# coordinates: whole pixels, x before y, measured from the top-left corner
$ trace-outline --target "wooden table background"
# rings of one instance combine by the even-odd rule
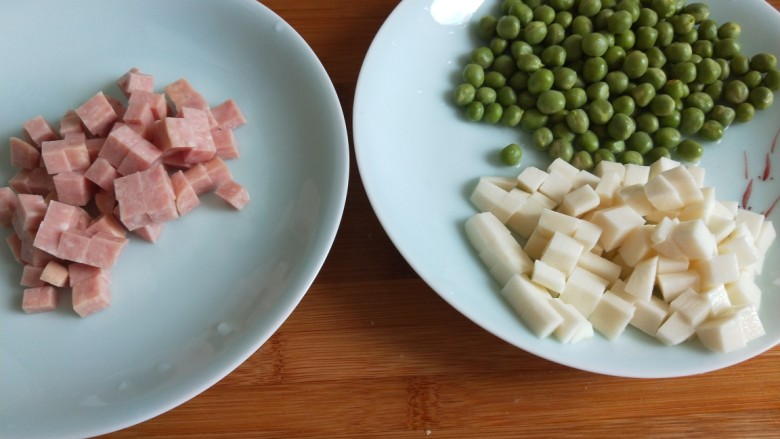
[[[570,435],[608,437],[780,437],[780,347],[739,365],[708,374],[686,378],[642,380],[601,376],[548,362],[510,345],[481,329],[449,306],[414,273],[391,243],[374,214],[365,193],[352,151],[347,205],[336,241],[320,275],[292,315],[268,342],[230,375],[192,400],[156,418],[105,437],[117,438],[312,437],[345,438],[382,437],[502,437]],[[395,0],[275,0],[263,2],[287,21],[303,36],[320,58],[336,86],[350,131],[354,91],[362,61],[374,35],[399,1]],[[780,0],[767,1],[780,10]]]

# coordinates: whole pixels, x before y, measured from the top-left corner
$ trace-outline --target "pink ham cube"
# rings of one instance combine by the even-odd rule
[[[112,215],[116,207],[116,198],[113,189],[111,190],[98,190],[95,196],[95,205],[98,211],[102,214],[108,215]]]
[[[55,255],[63,260],[84,263],[86,259],[91,237],[85,230],[71,228],[61,232]]]
[[[13,176],[9,182],[9,186],[15,191],[20,194],[34,194],[44,196],[48,195],[54,188],[52,177],[44,168],[35,168],[33,169],[23,169]]]
[[[110,305],[111,299],[111,293],[109,289],[109,282],[100,276],[93,276],[85,279],[73,285],[72,286],[72,304],[74,311],[82,317],[85,317],[105,309]]]
[[[114,180],[120,176],[119,172],[104,158],[98,157],[84,174],[84,176],[102,189],[107,190],[113,190]]]
[[[183,216],[192,210],[200,204],[200,201],[190,182],[181,170],[171,175],[171,181],[175,196],[177,209],[179,216]]]
[[[102,268],[109,269],[115,264],[123,248],[128,242],[127,238],[115,236],[114,234],[100,231],[91,236],[89,242],[84,259],[76,262],[80,262],[89,265]]]
[[[157,222],[164,222],[178,217],[175,201],[175,196],[171,181],[162,165],[155,165],[150,169],[125,176],[115,180],[115,192],[119,208],[120,220],[130,231]]]
[[[12,219],[16,208],[17,200],[17,194],[9,187],[0,187],[0,225],[4,227],[10,227],[12,223]]]
[[[200,110],[207,113],[210,129],[217,127],[217,123],[213,115],[207,102],[201,94],[196,90],[192,86],[184,77],[172,83],[165,87],[165,92],[173,103],[176,110],[179,114],[187,107]]]
[[[13,232],[6,237],[6,242],[14,258],[18,263],[22,264],[26,263],[22,260],[21,256],[22,242],[20,238],[17,233]]]
[[[68,283],[69,272],[67,267],[55,261],[50,261],[42,270],[39,276],[40,280],[56,287],[65,287]]]
[[[41,278],[44,268],[45,267],[35,266],[27,264],[23,266],[22,276],[21,278],[20,285],[25,287],[32,288],[36,287],[45,286],[45,282]]]
[[[33,246],[54,255],[58,253],[61,237],[64,232],[71,229],[78,229],[83,230],[88,224],[90,220],[89,214],[82,208],[63,203],[56,201],[50,201],[44,215],[34,239]]]
[[[211,131],[212,137],[216,147],[216,156],[226,160],[239,158],[240,155],[237,142],[234,134],[232,130],[218,128]]]
[[[18,168],[31,169],[39,167],[41,159],[41,153],[39,149],[31,144],[23,140],[16,137],[10,137],[11,161],[11,165]]]
[[[217,187],[229,181],[233,180],[232,174],[226,163],[220,157],[215,157],[204,164],[207,173],[213,185]]]
[[[88,153],[90,160],[90,162],[94,162],[97,158],[107,138],[95,138],[87,139],[85,143],[87,147]]]
[[[58,200],[63,203],[75,206],[83,206],[87,205],[94,195],[95,191],[95,186],[93,182],[87,179],[83,173],[77,172],[65,172],[55,175],[53,178],[54,185],[57,193]]]
[[[64,137],[71,134],[83,134],[84,132],[83,126],[81,124],[81,120],[74,110],[69,110],[60,120],[60,126],[59,131],[60,135]]]
[[[240,210],[249,202],[250,198],[246,189],[236,182],[231,180],[222,184],[216,189],[215,194],[224,200],[235,209]]]
[[[147,169],[159,161],[162,155],[161,151],[128,126],[122,126],[109,134],[98,156],[103,158],[114,167],[115,167],[120,174],[127,175],[143,170]]]
[[[165,157],[172,157],[173,165],[201,163],[211,159],[216,153],[216,146],[211,135],[207,114],[200,110],[187,107],[182,110],[184,117],[176,118],[168,117],[156,122],[154,128],[154,134],[155,144],[162,150]]]
[[[41,149],[43,162],[49,174],[55,174],[63,172],[85,171],[90,165],[89,152],[86,145],[86,139],[83,134],[72,134],[61,140],[47,141],[43,143]]]
[[[155,223],[132,230],[136,235],[145,240],[153,243],[157,241],[162,232],[164,227],[164,223]]]
[[[91,223],[85,230],[90,235],[94,235],[98,233],[106,233],[121,238],[126,237],[126,231],[111,214],[102,214]]]
[[[50,286],[44,286],[25,289],[23,293],[22,306],[23,311],[27,313],[36,313],[52,311],[56,309],[57,305],[57,292],[55,288],[49,285]]]
[[[69,280],[69,284],[71,287],[75,285],[95,277],[101,278],[108,283],[111,281],[111,274],[110,270],[74,262],[69,264],[68,263]]]
[[[25,138],[34,145],[40,148],[43,142],[60,139],[59,137],[51,125],[41,116],[37,116],[34,118],[23,123],[23,130]]]
[[[21,194],[17,195],[17,201],[12,222],[14,230],[18,233],[25,231],[35,231],[39,229],[47,209],[47,204],[41,195]]]
[[[214,189],[216,186],[209,176],[207,169],[204,164],[198,164],[183,172],[186,178],[187,178],[197,195],[201,195]]]
[[[102,92],[98,92],[91,98],[75,110],[83,124],[92,135],[100,137],[106,135],[110,129],[112,124],[117,121],[119,117],[115,108],[116,103],[112,104]]]
[[[117,85],[125,96],[129,97],[138,92],[149,92],[153,91],[154,83],[154,79],[151,75],[142,73],[138,68],[132,68],[117,80]]]
[[[210,109],[216,121],[219,128],[224,129],[235,129],[245,124],[246,123],[246,119],[238,106],[233,99],[228,99],[219,105]]]

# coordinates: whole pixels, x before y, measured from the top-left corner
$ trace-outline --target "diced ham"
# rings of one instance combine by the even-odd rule
[[[60,120],[59,134],[64,137],[70,134],[77,134],[84,133],[83,127],[81,124],[81,120],[74,110],[69,110]]]
[[[39,149],[33,145],[17,137],[10,137],[11,161],[11,165],[18,168],[31,169],[39,167],[41,159],[41,153]]]
[[[123,117],[126,110],[124,104],[118,99],[114,97],[109,95],[105,95],[106,101],[110,104],[117,116],[117,120],[122,120]]]
[[[200,201],[190,182],[181,170],[179,170],[171,175],[171,181],[175,196],[177,209],[179,216],[183,216],[192,210],[200,204]]]
[[[154,128],[154,142],[160,149],[165,157],[164,162],[169,162],[176,166],[205,162],[216,155],[216,146],[213,140],[206,113],[200,110],[187,107],[182,110],[185,117],[172,118],[168,117],[156,122]]]
[[[235,129],[245,124],[246,123],[246,119],[238,106],[233,99],[228,99],[219,105],[210,109],[216,121],[219,128],[224,129]]]
[[[208,103],[200,93],[194,89],[187,79],[182,78],[165,87],[165,92],[173,103],[178,114],[186,107],[197,109],[207,113],[209,122],[209,127],[214,128],[218,125],[212,114]]]
[[[140,125],[146,129],[154,123],[155,119],[149,102],[136,98],[136,95],[132,95],[130,99],[122,121],[128,124]]]
[[[162,232],[164,227],[164,223],[155,223],[132,230],[136,235],[145,240],[153,243],[157,241]]]
[[[60,139],[53,127],[40,115],[32,119],[27,121],[23,125],[24,137],[34,145],[40,148],[43,142]]]
[[[147,169],[159,161],[162,154],[156,147],[128,126],[122,126],[109,134],[98,156],[105,159],[123,175],[127,175],[139,171]]]
[[[77,172],[64,172],[58,174],[53,177],[54,184],[57,194],[58,200],[63,203],[78,206],[84,206],[90,202],[95,192],[95,186],[93,182],[87,179],[83,173]]]
[[[113,189],[111,190],[98,190],[95,196],[95,205],[98,211],[102,214],[108,215],[112,215],[116,207],[116,198]]]
[[[90,235],[94,235],[98,233],[106,233],[114,236],[120,238],[126,237],[126,231],[117,221],[112,214],[103,214],[96,219],[84,230]]]
[[[17,194],[9,187],[0,187],[0,225],[4,227],[10,227],[12,224],[12,220],[17,202]]]
[[[69,286],[73,286],[77,284],[88,280],[97,277],[101,278],[107,282],[110,282],[111,278],[111,271],[103,268],[91,266],[85,264],[73,262],[73,263],[68,264],[69,280]]]
[[[114,180],[120,176],[119,172],[104,158],[98,157],[92,164],[89,169],[85,172],[84,176],[101,188],[105,190],[113,190]]]
[[[14,229],[18,234],[24,231],[34,231],[38,230],[46,212],[47,206],[42,196],[29,194],[18,194],[17,201],[12,222]]]
[[[69,275],[68,268],[64,266],[56,261],[50,261],[42,270],[39,276],[39,279],[44,282],[57,287],[65,287],[68,283],[68,277]]]
[[[110,305],[111,299],[111,293],[109,289],[109,281],[100,276],[93,276],[85,279],[73,285],[72,286],[72,304],[74,311],[82,317],[85,317],[105,309]]]
[[[112,124],[117,121],[119,117],[114,105],[107,98],[102,92],[98,92],[91,98],[75,110],[83,124],[92,135],[97,136],[104,136],[110,129]]]
[[[101,138],[92,138],[85,141],[88,152],[89,157],[91,162],[95,161],[107,138],[99,137]]]
[[[109,269],[115,264],[122,250],[128,242],[126,238],[117,236],[107,232],[98,232],[91,236],[89,242],[85,257],[82,261],[75,261],[102,268]]]
[[[87,253],[91,238],[87,231],[80,229],[70,228],[63,231],[60,235],[56,251],[53,253],[58,257],[64,260],[85,263]]]
[[[215,157],[204,164],[207,173],[214,187],[218,187],[223,184],[232,180],[233,180],[232,174],[226,163],[220,157]]]
[[[9,186],[16,192],[20,194],[32,194],[44,196],[48,195],[54,188],[52,177],[44,168],[35,168],[33,169],[23,169],[13,176],[9,182]]]
[[[201,195],[212,190],[216,187],[208,173],[206,167],[202,164],[198,164],[183,172],[186,178],[187,178],[197,195]]]
[[[15,260],[21,264],[25,264],[21,257],[22,242],[18,234],[14,232],[6,237],[6,242],[13,255]]]
[[[57,308],[57,291],[52,285],[38,287],[25,289],[23,293],[22,306],[23,311],[27,313],[36,313],[52,311]]]
[[[233,130],[218,128],[211,131],[212,138],[215,144],[217,157],[219,157],[225,160],[238,158],[240,155],[237,142]]]
[[[132,68],[117,80],[117,84],[119,88],[126,97],[130,97],[137,92],[149,92],[153,91],[154,83],[154,79],[151,75],[142,73],[138,68]]]
[[[72,229],[84,229],[90,221],[89,214],[82,208],[63,203],[56,201],[50,201],[45,211],[45,215],[40,223],[33,245],[37,248],[54,255],[58,255],[58,250],[62,234],[66,231]]]
[[[155,222],[164,222],[178,217],[173,189],[170,179],[161,165],[155,165],[150,169],[125,176],[115,180],[115,193],[119,207],[120,219],[125,226],[131,231]]]
[[[250,198],[248,193],[245,188],[236,182],[231,180],[222,184],[216,189],[215,194],[224,200],[235,209],[240,210],[249,202]]]
[[[20,282],[20,286],[31,288],[45,286],[46,283],[41,279],[44,267],[30,265],[28,264],[23,266],[22,276]]]
[[[41,149],[43,162],[49,174],[55,174],[63,172],[85,171],[90,165],[89,152],[86,145],[86,139],[83,134],[72,134],[61,140],[47,141],[43,143]]]

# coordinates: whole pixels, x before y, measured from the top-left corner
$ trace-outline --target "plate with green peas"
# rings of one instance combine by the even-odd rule
[[[528,165],[545,169],[553,159],[561,158],[582,169],[591,169],[603,160],[647,165],[663,156],[704,167],[706,185],[715,187],[718,199],[734,200],[780,225],[780,207],[772,209],[780,188],[772,163],[780,163],[780,133],[777,57],[780,53],[780,13],[763,0],[719,0],[689,4],[660,0],[549,0],[452,2],[407,0],[400,3],[379,31],[364,60],[354,102],[353,131],[357,162],[368,197],[386,232],[407,261],[437,294],[479,326],[518,348],[557,363],[602,374],[643,378],[694,375],[730,366],[757,356],[780,343],[780,283],[776,269],[780,254],[778,242],[768,252],[764,273],[756,280],[763,292],[760,313],[767,334],[740,350],[725,354],[711,353],[694,340],[670,348],[630,327],[614,342],[598,336],[576,344],[564,344],[552,339],[539,339],[526,328],[500,296],[499,289],[470,246],[462,226],[476,211],[468,198],[482,176],[516,177]]]

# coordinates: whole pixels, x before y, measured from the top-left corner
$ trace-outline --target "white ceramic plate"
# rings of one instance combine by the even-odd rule
[[[0,252],[0,437],[83,437],[105,433],[141,422],[183,403],[218,381],[256,351],[291,313],[315,278],[333,242],[345,203],[349,161],[346,126],[336,93],[322,65],[301,37],[277,15],[252,0],[211,1],[201,0],[134,1],[83,0],[67,2],[30,1],[5,3],[0,10],[0,59],[0,138],[21,135],[21,123],[39,113],[55,123],[65,111],[80,104],[101,89],[119,95],[113,81],[133,66],[155,76],[158,88],[184,76],[214,105],[234,97],[249,121],[236,131],[243,157],[228,163],[236,179],[247,187],[253,200],[238,213],[210,194],[196,211],[168,224],[156,245],[133,238],[115,267],[111,308],[82,320],[71,310],[68,296],[56,312],[28,316],[20,311],[20,269],[3,243]],[[7,181],[13,173],[6,158],[0,165],[0,180]],[[8,147],[4,140],[1,152],[7,157]]]
[[[780,342],[780,284],[777,280],[780,244],[775,243],[766,262],[765,274],[758,280],[765,293],[761,313],[767,334],[744,349],[727,355],[710,353],[693,341],[677,347],[666,347],[632,328],[614,343],[598,335],[589,341],[571,345],[560,344],[553,338],[540,340],[531,334],[499,296],[499,285],[492,280],[464,237],[463,222],[476,212],[468,198],[479,176],[494,175],[516,176],[520,169],[498,165],[497,150],[509,143],[529,144],[530,136],[520,130],[467,122],[451,102],[451,91],[459,77],[466,55],[478,42],[468,26],[487,13],[497,14],[499,1],[406,0],[397,7],[376,36],[365,59],[356,90],[353,121],[356,156],[364,186],[381,223],[401,253],[423,279],[451,305],[486,330],[520,348],[560,364],[604,374],[635,377],[668,377],[695,374],[726,367],[760,354]],[[702,164],[707,170],[706,182],[715,186],[720,199],[740,200],[747,183],[743,175],[743,151],[747,151],[751,178],[761,174],[766,153],[780,124],[780,106],[777,101],[771,109],[758,114],[750,124],[728,128],[725,139],[716,145],[708,145]],[[711,1],[711,17],[720,23],[730,20],[745,24],[742,37],[744,53],[767,51],[780,55],[780,14],[762,0],[737,1]],[[772,181],[755,181],[750,205],[757,211],[765,210],[780,193],[780,145],[772,156],[775,166]],[[522,164],[546,167],[548,160],[528,146]],[[780,207],[770,217],[780,225]]]

